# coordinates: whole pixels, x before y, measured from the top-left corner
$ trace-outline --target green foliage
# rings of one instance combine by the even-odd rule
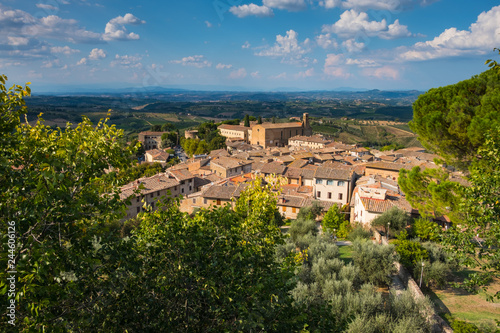
[[[106,177],[109,178],[116,177],[120,185],[124,185],[133,181],[134,180],[144,177],[150,177],[155,175],[164,171],[164,170],[160,162],[153,163],[143,163],[121,171],[115,174],[111,173]]]
[[[98,267],[105,260],[101,255],[108,255],[115,251],[106,245],[116,239],[116,233],[110,229],[110,222],[119,219],[124,207],[118,196],[118,179],[105,177],[105,171],[111,168],[126,169],[130,163],[131,148],[124,148],[121,143],[122,132],[102,121],[95,125],[85,118],[77,125],[54,129],[44,125],[40,118],[34,126],[20,123],[19,118],[24,112],[22,97],[29,95],[29,90],[18,87],[7,91],[4,86],[6,77],[1,76],[0,133],[0,210],[3,221],[12,221],[15,225],[17,246],[10,257],[0,256],[0,264],[7,268],[7,258],[15,261],[17,273],[16,293],[16,331],[58,331],[75,330],[85,317],[81,310],[92,306],[93,288],[99,285]],[[7,242],[7,223],[1,223],[1,253],[8,253]],[[3,269],[0,275],[0,294],[4,297],[7,272]],[[1,321],[1,330],[6,331],[6,321]],[[101,246],[106,247],[103,251],[96,250]]]
[[[350,232],[347,237],[348,240],[353,241],[357,240],[358,239],[370,239],[372,235],[371,231],[370,230],[366,230],[362,225],[358,224],[350,231]]]
[[[428,254],[426,249],[417,241],[405,240],[398,240],[396,244],[396,251],[400,257],[400,262],[407,268],[411,269],[415,266],[420,264],[428,258]]]
[[[250,127],[250,118],[248,114],[246,114],[244,118],[244,126],[246,127]]]
[[[458,320],[454,320],[451,324],[451,328],[453,329],[455,333],[481,333],[481,332],[477,326],[471,323],[470,323],[463,321]]]
[[[419,238],[423,241],[432,240],[430,241],[435,241],[439,240],[440,230],[440,226],[435,222],[429,219],[425,218],[418,218],[413,221],[412,226],[412,231],[415,236]]]
[[[498,128],[500,117],[500,110],[498,106],[500,102],[500,72],[491,69],[470,79],[445,87],[431,89],[426,93],[420,96],[413,105],[414,115],[410,125],[411,129],[418,134],[420,141],[424,147],[439,154],[447,163],[464,168],[478,157],[478,148],[485,143],[485,134],[491,129]]]
[[[405,146],[397,143],[392,143],[394,144],[387,145],[382,147],[380,150],[381,151],[397,150],[405,148]]]
[[[352,227],[349,221],[345,220],[340,224],[340,225],[338,230],[336,234],[338,238],[342,238],[343,239],[347,237],[351,231],[352,229]]]
[[[410,222],[410,218],[409,214],[402,210],[396,207],[392,207],[392,208],[385,212],[381,215],[372,220],[371,225],[374,227],[382,227],[387,233],[387,227],[390,222],[390,231],[394,232],[399,231],[405,228]]]
[[[353,260],[354,264],[359,270],[359,277],[363,282],[370,283],[377,285],[389,285],[391,281],[390,275],[396,273],[396,269],[394,263],[398,259],[394,252],[394,246],[392,245],[387,246],[375,244],[369,240],[356,240],[353,244]]]
[[[341,213],[339,208],[337,204],[333,204],[324,216],[322,222],[323,227],[328,231],[328,232],[333,233],[337,231],[340,231],[340,227],[343,222],[345,222],[345,219],[344,214]]]
[[[257,120],[257,124],[262,124],[262,118],[259,114],[259,116]]]
[[[161,131],[166,132],[174,131],[176,128],[176,127],[173,123],[169,122],[164,123],[161,127]]]
[[[297,216],[297,219],[311,220],[315,220],[322,212],[323,211],[321,206],[318,201],[313,201],[311,205],[312,206],[308,206],[301,208]]]
[[[289,231],[292,241],[295,245],[299,246],[299,240],[307,235],[317,236],[317,231],[316,222],[313,220],[305,220],[300,218],[291,222],[291,226]]]
[[[408,201],[411,205],[419,210],[420,214],[426,217],[438,217],[446,215],[454,222],[459,224],[463,219],[463,213],[459,208],[462,203],[462,195],[464,188],[461,184],[449,180],[449,174],[446,170],[440,169],[426,169],[423,171],[417,166],[410,171],[403,169],[400,170],[398,182]]]

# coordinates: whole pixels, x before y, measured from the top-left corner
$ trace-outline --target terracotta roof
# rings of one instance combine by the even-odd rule
[[[206,198],[218,199],[225,200],[230,200],[233,198],[238,198],[241,192],[246,188],[247,184],[242,184],[237,186],[233,185],[226,184],[224,185],[216,185],[209,187],[203,192],[202,196]]]
[[[139,135],[149,135],[160,136],[165,133],[168,133],[166,132],[161,132],[147,131],[143,131],[145,132],[140,132]]]
[[[404,164],[385,162],[374,162],[366,165],[366,168],[377,169],[387,170],[394,171],[398,171],[401,169],[405,168],[405,166]]]
[[[290,123],[265,123],[253,126],[252,129],[258,126],[260,126],[267,129],[278,128],[293,128],[302,127],[302,123],[300,122],[294,122]]]
[[[352,169],[338,168],[318,167],[315,174],[315,178],[327,179],[331,179],[350,180],[351,178],[352,173]]]
[[[139,179],[126,185],[121,188],[120,198],[125,199],[129,197],[134,194],[135,190],[140,187],[144,187],[140,191],[140,195],[145,195],[153,192],[170,188],[181,184],[174,178],[170,178],[164,174],[159,174],[154,176]]]
[[[251,128],[247,127],[238,125],[236,125],[223,124],[217,127],[220,129],[234,130],[239,131],[247,131]]]
[[[230,156],[229,152],[227,150],[223,149],[216,149],[218,150],[214,150],[209,153],[209,156],[213,157],[217,157],[222,156],[226,157]]]
[[[299,159],[309,159],[313,157],[314,155],[310,152],[301,152],[303,153],[298,153],[290,155],[292,156],[292,157],[298,160]]]
[[[308,165],[307,168],[303,168],[302,171],[302,177],[305,179],[313,179],[316,171],[319,168],[316,166]]]
[[[292,167],[288,167],[288,168],[285,173],[285,177],[289,178],[293,178],[298,179],[302,174],[303,169],[299,168]]]
[[[247,165],[253,163],[250,161],[246,161],[238,159],[227,157],[226,157],[221,156],[217,157],[211,161],[211,165],[214,164],[226,169],[233,169],[238,167]]]
[[[308,201],[309,200],[305,197],[301,196],[287,195],[281,195],[278,197],[277,206],[295,207],[299,207],[300,208],[305,206]]]
[[[275,162],[268,163],[263,165],[260,171],[265,174],[270,174],[283,175],[286,169],[286,166],[281,163],[275,161]]]
[[[181,181],[191,179],[195,177],[193,174],[186,169],[182,169],[178,170],[170,170],[168,171],[173,177],[179,181]]]
[[[306,160],[298,159],[288,165],[288,167],[295,168],[302,168],[308,164],[308,161]]]

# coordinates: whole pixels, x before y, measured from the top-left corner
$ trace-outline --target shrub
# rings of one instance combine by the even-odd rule
[[[327,231],[332,233],[338,231],[340,234],[340,226],[346,221],[344,216],[345,215],[341,213],[339,208],[337,204],[333,204],[324,216],[322,222],[323,226]],[[340,237],[343,238],[343,237],[337,234],[339,238]]]
[[[448,280],[451,275],[451,270],[448,264],[441,262],[437,261],[432,263],[426,262],[424,268],[424,273],[423,280],[425,285],[431,285],[437,288],[441,288],[446,286]],[[417,265],[414,271],[414,277],[420,277],[421,272],[421,268]]]
[[[290,231],[289,231],[291,238],[294,243],[297,243],[297,240],[307,234],[310,234],[314,236],[317,234],[317,230],[316,223],[314,220],[306,219],[298,219],[291,223]]]
[[[310,206],[305,207],[301,208],[297,216],[297,219],[310,220],[315,220],[322,212],[322,208],[319,203],[318,201],[313,201],[312,205]]]
[[[382,227],[387,232],[388,223],[390,223],[390,231],[394,232],[399,231],[405,228],[409,223],[411,219],[408,213],[396,207],[394,207],[389,210],[385,212],[381,215],[372,220],[371,225],[375,227]]]
[[[353,245],[353,261],[355,266],[359,268],[360,272],[359,275],[362,281],[378,285],[385,284],[389,284],[391,280],[390,275],[396,272],[394,264],[395,261],[397,261],[397,257],[394,253],[394,246],[392,245],[387,246],[375,244],[373,242],[364,240],[356,240]]]
[[[429,240],[437,240],[440,232],[438,224],[432,221],[425,218],[419,218],[413,221],[412,230],[415,236],[419,238],[424,241]]]
[[[411,271],[413,270],[412,268],[428,258],[428,254],[427,251],[419,242],[407,240],[398,240],[396,244],[396,251],[400,257],[400,262]]]
[[[347,237],[347,239],[351,241],[355,241],[357,239],[370,239],[372,234],[371,231],[365,229],[359,224],[358,224],[350,231]]]
[[[466,322],[464,321],[456,320],[451,323],[451,327],[454,331],[456,333],[481,333],[481,332],[477,326],[471,323]]]

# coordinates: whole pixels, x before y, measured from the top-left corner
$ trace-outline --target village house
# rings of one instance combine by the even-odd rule
[[[165,163],[169,160],[170,154],[160,149],[153,149],[151,150],[147,150],[145,153],[145,158],[146,162],[156,162]]]
[[[326,148],[324,147],[332,141],[327,140],[322,137],[317,135],[311,136],[306,136],[298,135],[292,137],[288,139],[288,145],[291,147],[308,147],[312,149],[321,149]]]
[[[346,167],[340,167],[334,168],[321,166],[317,168],[313,179],[315,199],[323,201],[336,202],[344,205],[350,202],[351,195],[353,190],[356,178],[356,175],[352,168]]]
[[[149,208],[155,211],[158,207],[158,201],[163,197],[174,197],[179,196],[181,184],[177,179],[166,174],[162,173],[154,176],[141,178],[126,185],[121,188],[120,199],[124,201],[128,199],[130,201],[130,205],[128,205],[125,219],[130,219],[135,217],[141,212]]]
[[[161,141],[162,143],[161,137],[165,132],[160,132],[146,131],[138,134],[138,141],[140,141],[146,151],[149,150],[160,148],[162,148]]]
[[[212,172],[223,178],[227,178],[244,173],[249,173],[252,169],[252,161],[241,160],[229,157],[217,157],[212,159],[210,163],[210,168]]]
[[[379,183],[371,186],[357,186],[354,191],[353,198],[351,205],[351,223],[361,223],[365,228],[369,228],[371,225],[371,221],[385,212],[394,207],[401,209],[409,213],[413,211],[411,206],[402,195],[393,191],[381,187]]]

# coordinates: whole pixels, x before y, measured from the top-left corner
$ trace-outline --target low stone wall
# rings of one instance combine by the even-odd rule
[[[410,274],[403,265],[396,261],[394,264],[397,270],[397,274],[400,279],[403,283],[406,289],[409,289],[415,299],[425,298],[425,296],[422,292],[418,285]],[[432,313],[430,314],[429,321],[433,322],[433,332],[437,333],[439,332],[452,333],[453,331],[449,325],[436,313],[434,308],[432,308]],[[387,239],[383,236],[376,230],[371,229],[373,233],[375,242],[381,244],[388,245]]]
[[[418,285],[407,270],[399,262],[395,262],[396,267],[398,276],[405,285],[407,289],[411,291],[415,299],[425,298],[425,296],[422,292]],[[429,319],[433,324],[433,332],[437,333],[439,332],[452,333],[453,331],[446,321],[443,320],[435,311],[433,306]]]

